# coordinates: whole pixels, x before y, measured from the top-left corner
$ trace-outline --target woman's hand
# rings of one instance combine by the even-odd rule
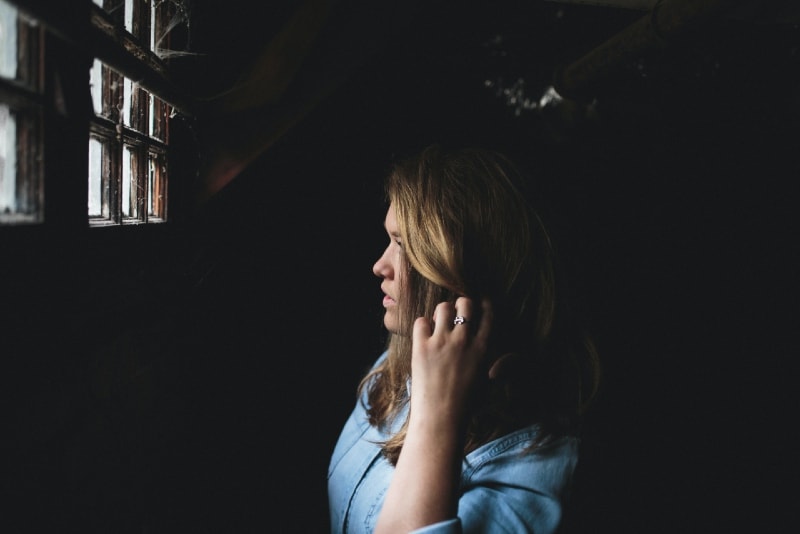
[[[479,313],[472,299],[460,296],[453,304],[446,302],[439,303],[434,312],[433,322],[424,318],[418,318],[414,324],[412,342],[412,386],[411,407],[415,417],[424,413],[429,416],[462,423],[468,412],[468,406],[478,381],[486,379],[486,359],[489,335],[493,319],[491,306],[488,300],[483,300]],[[464,323],[454,324],[455,317],[464,318]]]

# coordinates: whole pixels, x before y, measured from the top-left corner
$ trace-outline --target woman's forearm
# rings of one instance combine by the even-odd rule
[[[459,484],[463,441],[458,425],[454,425],[452,419],[443,421],[435,417],[415,418],[412,414],[407,435],[375,529],[376,534],[407,532],[414,529],[455,517],[457,513]]]
[[[405,532],[455,517],[458,509],[460,473],[468,414],[467,406],[487,351],[487,341],[492,319],[491,308],[487,300],[483,302],[483,312],[474,334],[469,326],[453,322],[457,313],[470,318],[474,317],[471,299],[459,297],[454,304],[443,302],[437,305],[432,322],[419,317],[414,324],[412,357],[412,384],[407,432],[376,527],[378,533]]]

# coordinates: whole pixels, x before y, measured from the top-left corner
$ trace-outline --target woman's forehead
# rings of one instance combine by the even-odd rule
[[[392,228],[393,229],[397,229],[397,224],[396,213],[393,202],[392,204],[391,202],[387,210],[384,222],[384,226],[388,229]]]

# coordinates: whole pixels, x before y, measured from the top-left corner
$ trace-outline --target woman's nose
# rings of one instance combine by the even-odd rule
[[[372,269],[374,274],[378,277],[383,278],[390,278],[392,270],[390,263],[386,259],[388,248],[384,252],[374,264]]]

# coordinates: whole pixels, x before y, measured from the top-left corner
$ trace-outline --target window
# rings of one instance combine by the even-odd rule
[[[88,213],[93,224],[112,222],[159,222],[167,219],[167,168],[169,105],[155,95],[138,86],[111,67],[95,59],[91,74],[92,100],[95,115],[91,123],[91,132],[89,140]]]
[[[95,57],[90,75],[90,83],[94,114],[89,141],[88,212],[91,224],[96,225],[164,222],[167,218],[167,186],[168,126],[172,107],[155,94],[126,77],[120,70]],[[155,55],[161,47],[168,48],[170,36],[166,30],[169,2],[152,2],[109,0],[93,0],[104,12],[92,15],[102,28],[124,28],[128,42],[123,43],[128,48],[136,44]]]
[[[4,0],[0,0],[0,224],[37,223],[43,220],[44,212],[41,155],[42,86],[37,65],[40,33],[37,24]]]
[[[170,219],[170,171],[174,152],[170,142],[171,124],[177,117],[191,117],[191,106],[170,79],[168,49],[186,47],[188,26],[181,9],[182,3],[174,0],[86,0],[79,10],[72,2],[41,7],[41,2],[30,0],[0,0],[0,225],[82,220],[83,227],[159,223]],[[74,155],[77,140],[82,136],[84,155]],[[79,185],[71,176],[78,173],[85,177]],[[81,95],[70,89],[82,85],[86,88]],[[88,114],[84,103],[90,99],[93,107]]]

